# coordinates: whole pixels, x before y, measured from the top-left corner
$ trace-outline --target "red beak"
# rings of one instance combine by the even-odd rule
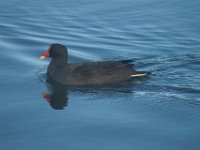
[[[40,59],[45,59],[45,58],[49,57],[50,49],[50,47],[45,53],[40,56]]]

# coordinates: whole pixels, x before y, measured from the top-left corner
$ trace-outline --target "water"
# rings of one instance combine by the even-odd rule
[[[200,122],[200,77],[199,73],[200,67],[200,1],[172,0],[167,1],[155,0],[96,0],[74,1],[54,0],[50,1],[44,0],[31,1],[13,0],[6,1],[0,0],[0,46],[1,50],[0,61],[1,102],[0,115],[1,120],[0,127],[0,149],[5,150],[41,149],[96,150],[155,150],[159,149],[166,150],[199,150],[200,146],[199,140],[200,136],[199,126]],[[137,69],[151,71],[152,75],[148,78],[136,81],[132,87],[92,89],[58,89],[58,93],[54,93],[59,99],[61,110],[53,109],[48,100],[48,94],[52,94],[50,85],[45,81],[45,73],[49,60],[42,61],[38,58],[48,47],[52,43],[56,42],[66,45],[69,50],[69,58],[70,62],[90,61],[134,58]]]

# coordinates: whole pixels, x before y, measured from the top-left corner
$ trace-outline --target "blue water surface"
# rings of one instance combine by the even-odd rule
[[[35,0],[0,0],[0,21],[0,91],[1,95],[0,120],[0,150],[7,150],[93,150],[200,150],[200,132],[199,128],[200,122],[200,0],[194,0],[115,0]],[[50,60],[40,61],[39,57],[48,47],[52,43],[60,43],[66,45],[69,51],[69,61],[73,62],[128,59],[133,58],[137,70],[152,71],[151,77],[135,81],[132,87],[89,89],[61,89],[60,104],[64,109],[58,110],[49,103],[48,99],[52,89],[46,81],[46,69]]]

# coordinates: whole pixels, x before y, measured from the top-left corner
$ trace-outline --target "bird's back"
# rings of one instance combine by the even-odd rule
[[[48,77],[62,84],[69,85],[79,86],[82,85],[97,85],[110,84],[128,80],[130,80],[133,73],[134,72],[133,67],[129,62],[117,61],[106,61],[104,62],[89,62],[79,63],[67,64],[60,66],[53,67],[53,65],[50,70],[48,67]]]

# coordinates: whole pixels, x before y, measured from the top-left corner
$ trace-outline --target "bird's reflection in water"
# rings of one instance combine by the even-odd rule
[[[48,102],[53,109],[61,110],[65,108],[64,107],[68,105],[68,88],[64,86],[58,84],[52,81],[48,80],[47,79],[46,84],[48,92],[47,93],[43,93],[43,95],[44,99]]]
[[[123,96],[127,96],[122,94],[128,94],[133,93],[133,87],[134,87],[132,83],[130,84],[124,83],[116,85],[112,85],[105,87],[84,87],[80,88],[74,87],[70,87],[64,86],[58,83],[51,80],[47,79],[45,83],[46,83],[47,88],[47,92],[45,93],[43,93],[43,97],[50,105],[53,109],[61,110],[68,106],[68,93],[71,92],[88,93],[94,93],[98,96],[99,93],[104,95],[109,94],[107,95],[112,96],[117,95],[118,97],[121,93]]]

